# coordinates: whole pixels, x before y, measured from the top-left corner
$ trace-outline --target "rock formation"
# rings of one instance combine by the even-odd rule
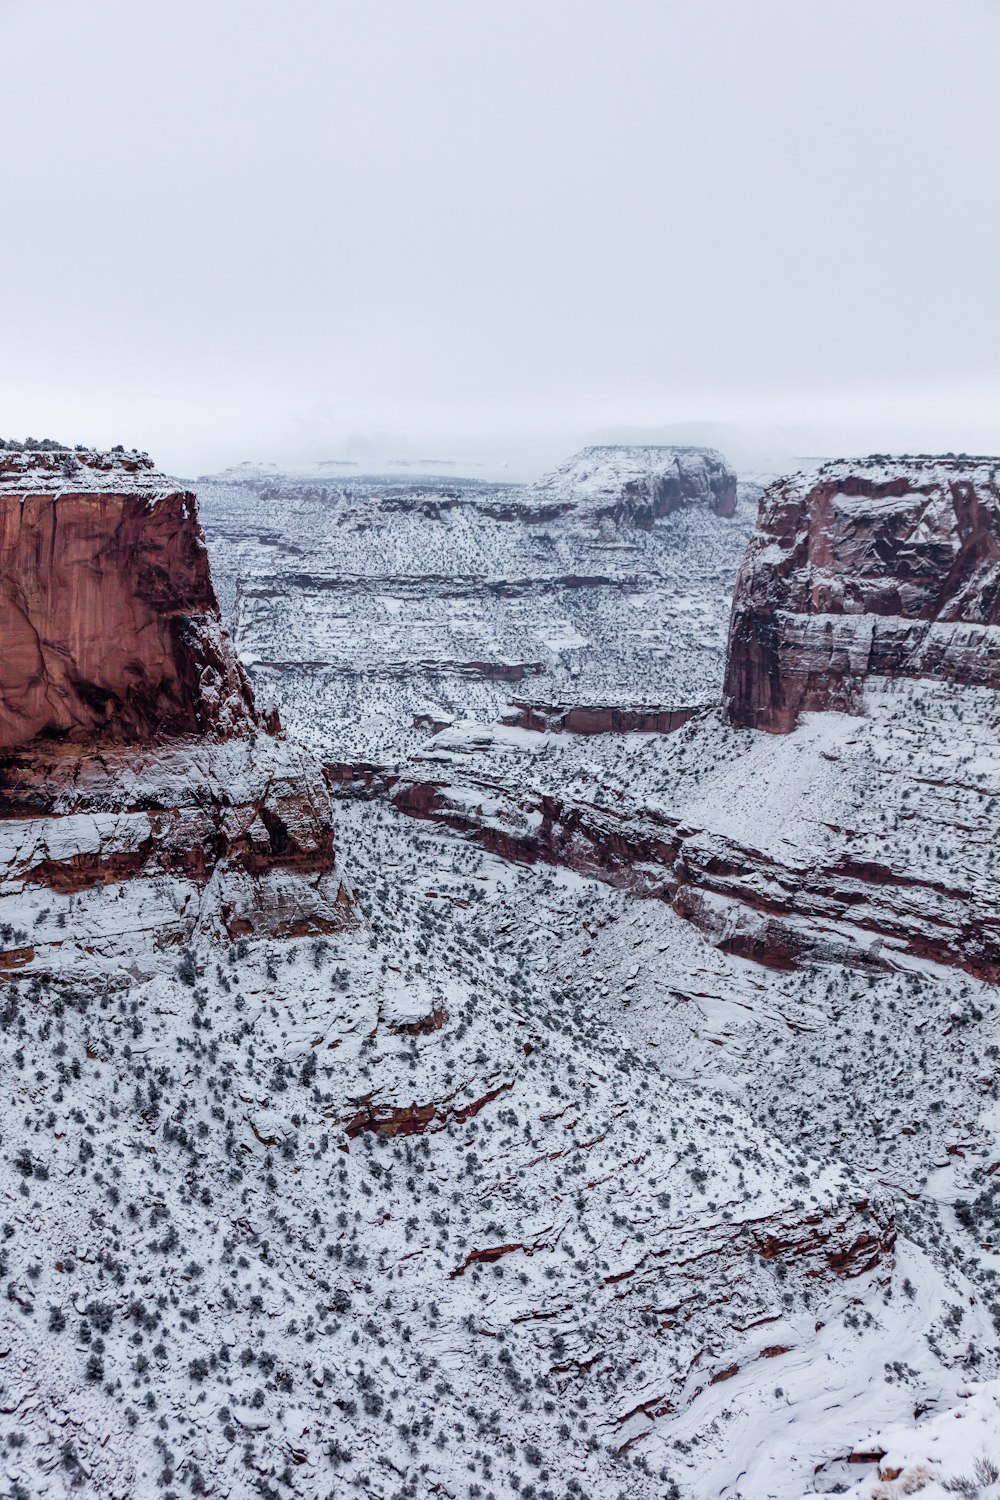
[[[697,711],[697,707],[674,706],[668,707],[642,703],[635,704],[602,703],[596,704],[562,703],[556,704],[515,697],[500,717],[504,723],[539,732],[584,734],[623,733],[671,733],[689,721]]]
[[[738,480],[720,453],[710,448],[649,445],[589,446],[527,488],[526,499],[530,505],[545,507],[553,514],[575,510],[597,519],[607,516],[618,523],[645,526],[689,504],[704,506],[723,518],[735,513]]]
[[[730,589],[748,506],[732,522],[695,502],[651,528],[497,514],[455,496],[386,495],[384,486],[235,497],[215,553],[250,607],[243,642],[259,671],[268,663],[342,799],[357,901],[349,906],[334,866],[329,798],[316,759],[262,724],[220,629],[187,500],[171,512],[168,485],[131,510],[128,456],[20,458],[23,513],[34,514],[22,471],[49,467],[53,496],[76,463],[106,475],[80,494],[117,507],[130,534],[120,566],[112,533],[87,530],[80,594],[97,639],[85,651],[46,569],[74,555],[58,496],[45,527],[24,534],[14,507],[18,619],[44,620],[40,692],[19,655],[17,716],[27,737],[0,749],[0,1405],[19,1441],[0,1445],[0,1472],[11,1495],[794,1496],[840,1486],[874,1449],[864,1441],[871,1413],[880,1423],[947,1399],[1000,1368],[994,1260],[1000,1239],[995,909],[996,693],[954,682],[869,682],[862,716],[812,714],[794,735],[772,737],[733,727],[717,706]],[[508,702],[485,675],[547,661],[499,722],[469,715]],[[420,735],[402,763],[395,725]]]
[[[739,726],[787,733],[802,710],[858,711],[860,689],[868,676],[923,677],[994,688],[1000,684],[1000,460],[948,456],[831,462],[813,473],[780,480],[762,496],[757,526],[737,582],[729,641],[725,694],[730,721]]]
[[[8,452],[0,453],[0,639],[4,640],[0,687],[0,751],[41,737],[142,742],[157,734],[212,733],[228,736],[258,724],[249,686],[222,628],[193,495],[170,484],[143,454],[80,451]]]
[[[831,714],[804,721],[795,735],[770,742],[734,729],[718,710],[704,710],[643,746],[639,736],[609,727],[605,735],[563,735],[558,750],[551,737],[519,742],[525,727],[552,730],[549,720],[516,718],[516,727],[459,725],[439,732],[405,766],[379,772],[364,766],[327,768],[338,795],[373,796],[381,787],[399,811],[449,827],[514,863],[559,865],[643,896],[659,896],[718,947],[779,971],[832,962],[871,972],[917,961],[958,968],[990,985],[1000,982],[1000,915],[995,898],[992,833],[1000,784],[991,756],[996,740],[996,700],[993,691],[953,683],[873,677],[865,695],[865,717]]]
[[[258,931],[279,935],[329,931],[341,923],[346,896],[335,869],[329,804],[318,767],[277,735],[277,715],[262,718],[218,612],[193,495],[171,485],[140,453],[5,449],[0,455],[0,961],[3,970],[107,959],[146,933],[155,947],[185,941],[206,922],[233,938]],[[118,899],[101,897],[110,885]]]

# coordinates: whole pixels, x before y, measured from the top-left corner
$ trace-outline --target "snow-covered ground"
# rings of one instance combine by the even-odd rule
[[[714,949],[666,907],[567,872],[517,868],[373,802],[343,805],[338,833],[360,893],[356,926],[329,939],[198,947],[191,960],[165,949],[151,978],[121,974],[95,991],[24,977],[10,990],[3,1022],[12,1060],[3,1126],[9,1346],[0,1377],[9,1418],[8,1478],[30,1496],[65,1494],[82,1475],[102,1494],[182,1493],[194,1483],[230,1494],[328,1494],[350,1478],[366,1494],[594,1494],[790,1497],[837,1482],[871,1430],[959,1400],[973,1370],[992,1371],[995,1339],[974,1244],[949,1207],[972,1163],[954,1158],[924,1203],[896,1193],[898,1247],[865,1273],[831,1275],[828,1259],[883,1220],[895,1190],[885,1183],[893,1111],[883,1086],[894,1057],[857,1073],[869,1017],[906,995],[906,1022],[938,1031],[963,982],[944,978],[920,1006],[896,977],[859,992],[853,974],[829,965],[805,976],[775,975]],[[851,1150],[826,1135],[833,1109],[852,1117]],[[934,1074],[956,1071],[946,1042]],[[832,1058],[847,1043],[851,1064],[835,1073]],[[935,1159],[949,1122],[926,1145]]]
[[[491,514],[502,494],[426,514],[358,489],[349,500],[293,485],[265,500],[263,479],[216,492],[209,541],[259,676],[324,760],[401,762],[403,779],[441,782],[465,819],[416,821],[379,795],[336,802],[337,850],[356,897],[347,925],[323,937],[230,940],[206,910],[186,947],[169,875],[56,892],[34,878],[3,891],[4,946],[35,954],[3,977],[0,1023],[7,1086],[0,1101],[0,1471],[14,1500],[71,1496],[459,1497],[463,1500],[799,1500],[805,1494],[996,1496],[1000,1449],[1000,1119],[996,989],[990,969],[1000,768],[992,693],[937,684],[870,685],[861,715],[814,714],[783,739],[731,728],[709,707],[672,735],[535,733],[498,720],[514,684],[440,674],[440,661],[523,660],[528,630],[546,632],[546,696],[670,703],[672,687],[717,693],[729,553],[718,529],[750,522],[682,511],[639,536],[569,531],[543,575],[568,574],[592,545],[603,577],[617,545],[636,590],[601,585],[578,610],[541,589],[525,528]],[[482,827],[538,838],[545,806],[583,811],[623,864],[634,836],[670,849],[626,880],[619,870],[507,861],[481,843]],[[763,912],[802,945],[794,963],[751,962],[739,943]],[[100,835],[112,807],[79,827],[35,829],[31,849]],[[378,662],[420,659],[416,687],[377,683]],[[437,734],[411,725],[418,704],[456,721]],[[357,677],[303,667],[320,648]],[[504,577],[534,580],[522,596],[484,589]],[[708,913],[683,906],[683,882],[711,897]],[[664,650],[637,656],[635,618]],[[28,851],[28,829],[9,825],[6,842]]]
[[[1000,1382],[992,1381],[965,1387],[955,1405],[922,1422],[916,1429],[908,1423],[887,1428],[872,1438],[869,1444],[881,1454],[878,1479],[866,1479],[841,1491],[852,1500],[890,1500],[919,1493],[927,1500],[943,1500],[956,1494],[970,1500],[995,1500],[1000,1493]]]
[[[525,489],[470,481],[339,480],[325,485],[260,477],[239,483],[224,475],[196,484],[216,585],[225,616],[262,700],[279,699],[287,727],[325,754],[390,763],[414,749],[426,734],[414,721],[472,716],[491,721],[514,691],[540,701],[688,703],[712,700],[719,693],[733,582],[753,521],[760,484],[747,484],[733,518],[719,517],[703,506],[684,508],[646,528],[620,528],[575,514],[540,523],[524,520]]]

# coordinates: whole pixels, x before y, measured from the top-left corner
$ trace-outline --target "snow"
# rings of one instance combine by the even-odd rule
[[[6,1088],[0,1103],[0,1224],[6,1314],[0,1348],[2,1473],[17,1499],[183,1494],[520,1500],[788,1500],[836,1492],[861,1500],[999,1492],[987,1463],[1000,1452],[1000,1214],[991,1193],[1000,1146],[996,986],[959,966],[994,921],[1000,767],[993,692],[932,682],[868,682],[857,715],[810,714],[784,738],[732,729],[711,706],[670,735],[537,733],[497,719],[508,697],[537,685],[539,702],[690,702],[694,685],[715,694],[741,526],[692,509],[640,535],[554,528],[552,548],[521,522],[499,519],[500,488],[462,485],[436,517],[408,509],[415,487],[288,485],[283,511],[257,473],[217,482],[207,510],[253,668],[329,764],[364,752],[414,784],[435,784],[452,825],[404,817],[371,786],[336,803],[336,841],[357,895],[346,925],[324,937],[228,939],[217,918],[221,903],[251,898],[295,914],[305,898],[293,869],[205,885],[165,873],[58,892],[35,877],[42,862],[144,845],[156,805],[195,814],[223,800],[230,834],[261,789],[319,775],[293,741],[161,745],[52,783],[50,818],[0,820],[0,953],[34,951],[0,993]],[[814,945],[795,969],[769,968],[731,950],[730,938],[758,932],[784,901],[786,929]],[[478,842],[482,829],[542,839],[557,807],[554,846],[579,867],[509,864]],[[615,883],[588,873],[578,814],[615,847],[645,837],[651,851]],[[462,678],[462,664],[523,662],[542,647],[586,657],[575,679],[562,656],[527,684]],[[704,899],[701,928],[681,912],[678,867]],[[612,584],[562,588],[586,566]],[[452,723],[436,734],[412,726],[412,712]],[[432,510],[449,498],[438,484],[415,495]]]
[[[265,1465],[289,1435],[316,1477],[367,1473],[369,1491],[388,1495],[411,1464],[427,1464],[423,1482],[456,1485],[471,1453],[464,1441],[432,1442],[435,1432],[475,1431],[496,1493],[514,1494],[508,1474],[532,1480],[531,1443],[562,1482],[581,1475],[599,1492],[660,1495],[662,1486],[615,1449],[635,1434],[656,1465],[673,1464],[656,1419],[625,1414],[671,1391],[699,1430],[717,1419],[698,1393],[706,1378],[685,1373],[707,1333],[714,1349],[708,1373],[759,1354],[772,1332],[739,1333],[775,1295],[774,1272],[743,1258],[739,1293],[730,1285],[728,1240],[773,1219],[799,1235],[787,1185],[794,1162],[730,1100],[721,1111],[711,1088],[671,1081],[671,1116],[663,1119],[656,1067],[638,1056],[621,1072],[621,1047],[577,1004],[571,1030],[546,980],[517,961],[523,947],[541,957],[527,913],[544,915],[545,945],[556,958],[567,935],[565,915],[604,896],[588,882],[513,871],[369,806],[345,809],[342,826],[365,897],[360,928],[324,943],[199,944],[194,988],[177,979],[171,954],[146,956],[157,972],[91,999],[58,986],[22,992],[15,1023],[26,1066],[15,1069],[10,1123],[23,1117],[22,1079],[40,1108],[37,1130],[16,1137],[48,1174],[12,1175],[4,1209],[14,1228],[14,1287],[23,1302],[3,1389],[28,1442],[13,1452],[7,1474],[42,1495],[68,1493],[71,1473],[35,1461],[59,1450],[59,1414],[72,1411],[74,1450],[95,1484],[142,1493],[162,1464],[153,1440],[162,1435],[171,1453],[190,1452],[187,1423],[200,1432],[199,1392],[210,1394],[207,1416],[224,1407]],[[343,1135],[362,1098],[383,1111],[432,1100],[442,1113],[422,1138]],[[700,1326],[649,1346],[641,1308],[695,1294]],[[210,1425],[199,1468],[243,1495],[238,1444],[218,1443]],[[836,1214],[848,1188],[837,1168],[815,1167],[809,1192],[820,1215]],[[553,1449],[545,1401],[586,1399],[566,1439]],[[515,1409],[495,1353],[509,1347],[528,1382]],[[80,1085],[60,1087],[50,1050],[57,1036],[81,1069]],[[517,1241],[497,1262],[461,1270],[471,1249]],[[360,1383],[380,1400],[342,1415],[334,1400]],[[123,1394],[82,1377],[96,1348],[106,1378],[123,1378]],[[88,1249],[98,1220],[120,1246],[95,1259]],[[155,1311],[157,1328],[136,1342],[132,1304]],[[405,1030],[440,1004],[449,1019],[419,1036]],[[786,1283],[799,1304],[810,1286],[793,1256]],[[683,1168],[687,1147],[712,1184],[704,1192]],[[423,1431],[403,1439],[383,1415],[384,1406]],[[63,1307],[71,1323],[64,1333],[47,1331],[48,1306]],[[322,1451],[332,1441],[356,1457],[329,1468]],[[433,1404],[425,1404],[420,1368],[436,1370]],[[176,1248],[152,1249],[170,1226],[180,1229]],[[110,1328],[97,1332],[91,1307],[109,1308]],[[59,1094],[61,1110],[46,1127],[45,1102]],[[310,1057],[318,1063],[313,1086],[299,1080]],[[118,1205],[142,1204],[134,1229]],[[491,1429],[517,1436],[512,1457]],[[836,1287],[814,1305],[845,1305]],[[744,1189],[736,1160],[756,1163]],[[168,1211],[154,1230],[148,1216],[158,1202]],[[157,1422],[145,1416],[146,1392],[153,1393]],[[402,1317],[414,1335],[398,1342]],[[224,1342],[234,1353],[212,1365]]]
[[[225,477],[198,482],[198,496],[219,600],[239,651],[247,654],[258,697],[280,699],[283,725],[322,752],[335,743],[339,758],[392,763],[415,750],[422,736],[412,725],[429,701],[446,717],[495,720],[512,694],[542,701],[693,703],[719,693],[732,586],[751,527],[759,486],[746,485],[732,519],[693,504],[656,522],[650,530],[600,528],[573,509],[545,523],[530,520],[525,488],[456,480],[389,483],[359,476],[318,482],[274,477],[239,483]]]
[[[132,451],[103,452],[85,449],[35,451],[0,450],[0,495],[4,490],[28,493],[68,493],[145,494],[154,502],[165,495],[176,493],[179,486],[155,468],[146,454]]]
[[[851,1500],[891,1500],[918,1492],[927,1500],[945,1500],[956,1494],[990,1500],[1000,1496],[1000,1380],[962,1388],[959,1402],[916,1427],[903,1423],[882,1429],[865,1442],[870,1451],[884,1450],[879,1463],[879,1476],[840,1491]]]
[[[708,481],[731,474],[721,453],[714,449],[649,445],[588,446],[528,487],[528,495],[539,499],[564,498],[590,505],[618,501],[628,485],[645,497],[650,497],[657,480],[665,476],[687,480],[702,489],[702,503],[711,503]]]

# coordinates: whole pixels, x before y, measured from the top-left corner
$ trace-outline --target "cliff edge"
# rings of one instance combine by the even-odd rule
[[[946,455],[840,461],[777,481],[762,496],[757,525],[737,580],[729,638],[724,696],[731,723],[781,733],[793,729],[799,712],[813,710],[859,711],[861,689],[868,677],[926,678],[988,688],[1000,687],[1000,459]]]
[[[0,740],[0,752],[43,738],[143,743],[160,734],[208,733],[225,738],[262,725],[247,680],[221,623],[193,494],[172,485],[142,453],[77,451],[0,451]]]
[[[348,920],[349,894],[336,869],[331,811],[320,768],[308,754],[279,736],[277,715],[261,715],[219,615],[194,496],[170,483],[142,453],[1,447],[0,455],[0,972],[113,968],[122,954],[170,947],[206,928],[233,939],[254,935],[283,936],[332,931]]]

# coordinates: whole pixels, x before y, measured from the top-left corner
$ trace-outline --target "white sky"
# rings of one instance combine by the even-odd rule
[[[710,437],[738,452],[833,453],[895,448],[1000,450],[1000,0],[194,0],[0,0],[4,93],[0,111],[0,434],[140,445],[171,471],[190,474],[245,459],[437,457],[530,473],[590,439]]]

